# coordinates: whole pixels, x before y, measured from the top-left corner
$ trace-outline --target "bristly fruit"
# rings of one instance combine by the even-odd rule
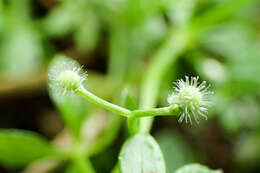
[[[76,61],[66,57],[62,55],[57,55],[54,59],[52,63],[50,65],[48,73],[49,82],[49,86],[53,89],[57,90],[57,92],[59,92],[64,95],[69,93],[73,93],[77,91],[82,85],[82,83],[86,80],[87,76],[86,72],[82,69],[82,68]]]
[[[180,115],[179,122],[182,122],[184,118],[186,123],[190,122],[192,125],[192,116],[198,124],[199,120],[199,116],[201,116],[207,119],[206,112],[207,114],[208,107],[210,103],[208,99],[210,98],[208,97],[214,93],[210,91],[208,91],[209,86],[211,85],[207,85],[205,81],[204,81],[200,83],[198,81],[199,77],[193,77],[189,78],[186,75],[185,80],[181,79],[174,83],[175,84],[173,93],[168,97],[168,101],[170,105],[175,106],[177,105],[182,111]]]

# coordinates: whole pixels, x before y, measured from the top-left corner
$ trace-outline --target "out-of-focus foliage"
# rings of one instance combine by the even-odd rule
[[[26,165],[31,162],[44,157],[49,157],[54,156],[58,153],[56,153],[54,148],[49,144],[47,140],[36,134],[31,132],[26,131],[10,130],[2,130],[0,133],[0,153],[1,151],[0,159],[0,163],[11,168],[20,167]]]
[[[58,0],[0,0],[0,78],[3,79],[0,84],[1,95],[13,87],[8,86],[2,89],[3,84],[8,84],[10,77],[15,81],[31,80],[31,74],[40,75],[46,71],[46,67],[55,53],[60,52],[71,55],[91,67],[90,76],[94,76],[87,85],[90,89],[98,91],[99,95],[111,101],[116,99],[125,85],[129,85],[135,89],[139,100],[141,84],[151,61],[160,54],[164,56],[173,50],[162,51],[167,43],[176,38],[170,38],[176,29],[181,34],[184,30],[195,35],[187,40],[189,46],[177,55],[170,65],[171,69],[167,69],[168,74],[160,78],[162,82],[159,89],[158,105],[166,105],[166,97],[170,92],[171,84],[177,77],[185,75],[199,75],[204,79],[210,81],[215,92],[209,116],[208,124],[201,123],[197,128],[211,129],[210,125],[217,124],[217,130],[222,134],[229,145],[230,155],[230,163],[224,163],[230,172],[251,172],[258,167],[260,151],[259,139],[260,127],[260,81],[259,77],[260,69],[260,4],[255,0],[254,4],[250,4],[248,0]],[[94,136],[91,144],[85,141],[88,148],[89,155],[101,155],[100,162],[96,161],[98,167],[104,168],[97,163],[104,162],[112,167],[115,161],[106,157],[118,157],[114,154],[119,152],[118,145],[116,149],[108,148],[118,135],[123,120],[89,105],[79,97],[69,96],[63,97],[52,91],[52,99],[60,111],[66,125],[73,133],[89,140],[89,136]],[[192,144],[186,144],[185,138],[197,139],[196,136],[185,136],[185,134],[194,135],[193,128],[186,128],[180,127],[185,133],[162,131],[160,125],[156,124],[156,138],[162,150],[166,163],[167,171],[172,172],[184,165],[193,161],[204,161],[210,158],[202,154],[195,152],[197,141]],[[17,142],[8,144],[0,140],[0,161],[4,164],[10,166],[22,166],[42,156],[41,150],[48,150],[49,144],[42,144],[42,139],[31,139],[29,135],[22,136],[29,141],[27,146]],[[127,103],[123,104],[130,109],[136,109],[138,106],[132,96],[127,95]],[[20,154],[18,148],[24,152],[31,149],[35,155]],[[169,47],[174,49],[183,42],[173,42]],[[210,166],[219,167],[218,163],[212,164],[209,160]],[[17,153],[21,155],[19,160],[14,159]],[[150,78],[154,79],[160,74],[156,73]],[[74,164],[67,171],[74,170]],[[151,85],[152,92],[157,92]],[[94,122],[91,127],[87,122]],[[194,30],[201,26],[201,30]],[[219,151],[218,144],[215,149]],[[1,137],[7,138],[1,133]],[[107,149],[108,153],[102,153]],[[206,132],[200,135],[205,136]]]
[[[1,26],[0,57],[0,71],[12,76],[23,75],[27,75],[33,71],[36,71],[40,66],[43,60],[44,52],[42,42],[41,34],[39,30],[35,25],[36,21],[33,21],[31,17],[31,3],[29,0],[25,0],[19,1],[11,0],[2,5],[1,14]]]
[[[61,2],[58,6],[51,10],[44,20],[42,25],[47,35],[51,37],[63,37],[69,34],[73,34],[73,39],[76,45],[80,51],[88,52],[92,50],[96,47],[97,42],[99,38],[100,22],[98,18],[89,5],[89,1],[77,0],[73,1],[69,0],[65,0]]]

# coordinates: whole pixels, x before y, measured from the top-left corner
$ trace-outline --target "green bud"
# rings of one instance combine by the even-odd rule
[[[77,73],[70,70],[67,70],[63,72],[59,75],[58,79],[58,83],[59,82],[61,87],[68,90],[76,90],[80,87],[81,83],[81,81],[80,77]]]
[[[175,106],[177,105],[182,111],[181,116],[180,114],[179,122],[182,122],[184,118],[187,124],[189,120],[189,122],[192,123],[192,116],[196,121],[198,124],[198,119],[199,115],[207,119],[206,112],[207,114],[207,108],[209,105],[208,97],[213,93],[209,91],[208,90],[209,86],[210,85],[206,86],[206,82],[204,80],[202,83],[198,83],[198,77],[191,77],[190,80],[187,76],[185,81],[180,79],[175,83],[174,92],[168,97],[168,101],[170,105]]]
[[[55,89],[55,91],[64,95],[69,93],[73,93],[78,90],[86,79],[87,74],[75,60],[68,58],[62,55],[57,55],[54,59],[50,65],[48,75],[50,88]]]

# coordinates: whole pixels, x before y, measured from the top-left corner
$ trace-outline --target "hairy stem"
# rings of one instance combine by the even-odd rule
[[[120,106],[113,104],[102,99],[98,97],[82,87],[77,91],[77,95],[78,94],[84,97],[89,101],[108,110],[120,115],[127,117],[130,115],[131,111]]]
[[[127,117],[131,120],[133,120],[137,118],[152,116],[158,116],[171,115],[175,116],[179,114],[181,110],[180,110],[178,106],[172,106],[160,108],[145,109],[135,110],[132,111],[117,105],[113,104],[102,99],[98,97],[82,87],[77,91],[77,94],[81,95],[94,104],[98,105],[110,111],[120,115],[123,116]]]
[[[170,107],[156,108],[145,110],[136,110],[132,112],[132,116],[136,118],[151,116],[166,116],[168,115],[175,116],[179,115],[180,111],[179,107],[175,106],[176,107]]]

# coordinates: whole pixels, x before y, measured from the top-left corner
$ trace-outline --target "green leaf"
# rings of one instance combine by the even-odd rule
[[[56,153],[55,152],[54,148],[50,145],[50,143],[42,137],[32,132],[21,130],[15,130],[11,129],[13,130],[0,130],[0,164],[12,168],[21,167],[31,162],[47,156],[52,156]]]
[[[176,1],[174,5],[170,8],[174,8],[168,13],[170,20],[171,20],[176,23],[176,24],[181,25],[188,23],[191,18],[192,18],[194,10],[195,10],[196,2],[197,1],[191,0],[183,0],[181,1]]]
[[[155,173],[165,173],[166,171],[164,160],[159,146],[156,142],[153,137],[148,134],[137,134],[125,142],[127,143],[124,144],[119,156],[120,164],[120,166],[122,173]]]
[[[4,71],[9,75],[13,77],[23,77],[37,70],[40,66],[42,62],[43,55],[43,51],[39,34],[34,28],[29,25],[27,26],[21,26],[13,28],[5,28],[9,32],[4,32],[3,39],[3,44],[0,45],[0,64]]]
[[[75,44],[80,51],[87,52],[92,51],[96,46],[98,42],[100,30],[100,26],[99,22],[97,18],[93,13],[86,11],[85,14],[86,15],[82,17],[83,21],[81,22],[74,35]]]
[[[125,88],[122,93],[122,105],[126,108],[130,110],[133,110],[138,109],[138,105],[136,100],[133,96],[131,92],[130,92],[128,88]]]
[[[176,173],[222,173],[222,171],[218,170],[212,170],[208,168],[205,166],[195,163],[194,164],[190,164],[182,167],[175,172]]]
[[[77,5],[77,3],[71,3],[68,1],[64,1],[61,4],[49,12],[48,14],[43,21],[43,27],[46,33],[51,36],[55,36],[60,37],[65,35],[71,32],[75,27],[76,18],[75,11],[78,10]]]

